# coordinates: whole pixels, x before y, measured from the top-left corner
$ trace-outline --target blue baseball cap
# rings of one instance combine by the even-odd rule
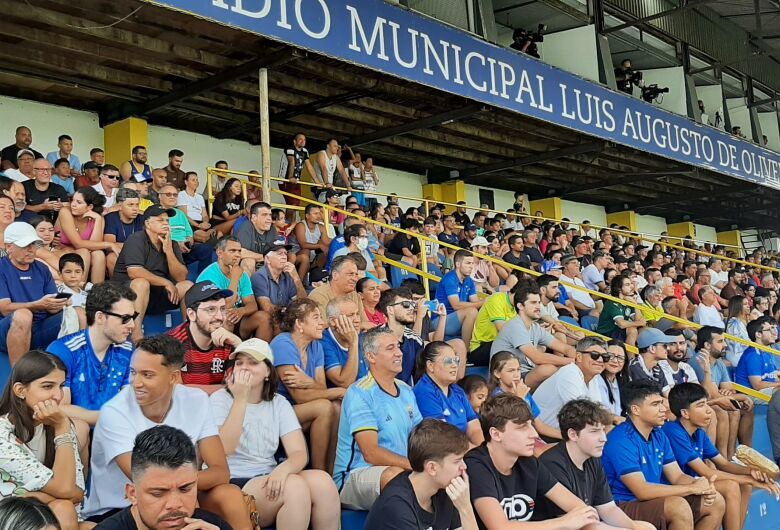
[[[676,337],[667,335],[655,328],[647,328],[639,334],[637,341],[637,347],[641,349],[649,348],[651,346],[655,344],[667,344],[676,343]]]

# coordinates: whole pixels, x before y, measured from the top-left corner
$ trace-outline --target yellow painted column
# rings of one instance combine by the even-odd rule
[[[607,225],[617,224],[619,226],[626,226],[630,231],[638,231],[637,225],[638,227],[637,215],[635,211],[627,211],[615,212],[607,214]]]
[[[667,232],[670,237],[686,238],[686,236],[690,236],[692,238],[696,238],[696,230],[694,222],[679,222],[681,223],[669,224],[667,227]]]
[[[465,185],[464,180],[454,180],[456,181],[447,182],[439,185],[441,192],[441,201],[449,203],[455,203],[466,200]],[[447,208],[447,213],[452,213],[456,208],[449,206]]]
[[[560,197],[552,197],[543,199],[533,200],[529,202],[530,211],[527,213],[532,216],[538,211],[542,212],[543,217],[554,219],[562,219],[562,209]]]
[[[103,128],[104,132],[104,145],[106,162],[120,167],[125,162],[131,159],[132,148],[139,145],[149,148],[148,141],[148,123],[142,119],[131,117],[108,125]]]
[[[422,187],[422,192],[423,196],[431,199],[435,201],[440,201],[444,200],[442,196],[442,184],[424,184]]]
[[[720,244],[726,245],[726,251],[733,251],[737,253],[737,255],[742,255],[742,249],[741,230],[728,230],[730,231],[718,232],[717,235],[717,242]]]

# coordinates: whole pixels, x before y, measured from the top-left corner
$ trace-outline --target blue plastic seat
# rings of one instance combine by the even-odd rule
[[[148,337],[149,336],[163,334],[167,332],[171,329],[181,324],[183,320],[180,310],[173,310],[157,315],[146,315],[143,322],[144,335]]]
[[[765,456],[773,460],[773,453],[767,423],[767,415],[768,405],[757,405],[755,408],[755,416],[753,434],[753,442],[752,447]]]

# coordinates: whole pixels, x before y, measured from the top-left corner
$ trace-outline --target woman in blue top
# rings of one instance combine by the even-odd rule
[[[291,402],[302,428],[310,433],[312,468],[331,471],[334,463],[341,401],[346,391],[343,387],[327,388],[324,367],[324,354],[320,341],[323,335],[324,323],[318,305],[308,298],[295,299],[289,306],[278,309],[275,317],[281,333],[270,344],[274,358],[274,365],[280,381],[278,392]]]
[[[484,438],[478,417],[474,411],[464,390],[456,384],[460,359],[452,347],[442,341],[433,341],[425,346],[417,358],[416,375],[419,379],[413,389],[420,412],[424,418],[435,418],[451,424],[467,434],[470,442],[473,446],[482,445]]]

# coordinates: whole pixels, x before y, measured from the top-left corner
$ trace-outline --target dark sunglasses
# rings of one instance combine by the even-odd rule
[[[600,360],[604,362],[608,362],[612,359],[612,355],[608,353],[592,352],[583,352],[583,354],[589,355],[592,360],[596,361]]]
[[[122,324],[124,325],[128,323],[132,320],[134,320],[139,316],[139,312],[135,312],[131,315],[114,313],[107,311],[100,311],[106,315],[112,316],[120,319]]]
[[[415,308],[416,306],[414,302],[407,300],[406,300],[392,304],[389,305],[391,306],[395,306],[400,305],[405,309],[409,310]]]
[[[118,175],[114,175],[104,174],[102,175],[112,180],[117,180],[121,177]]]

